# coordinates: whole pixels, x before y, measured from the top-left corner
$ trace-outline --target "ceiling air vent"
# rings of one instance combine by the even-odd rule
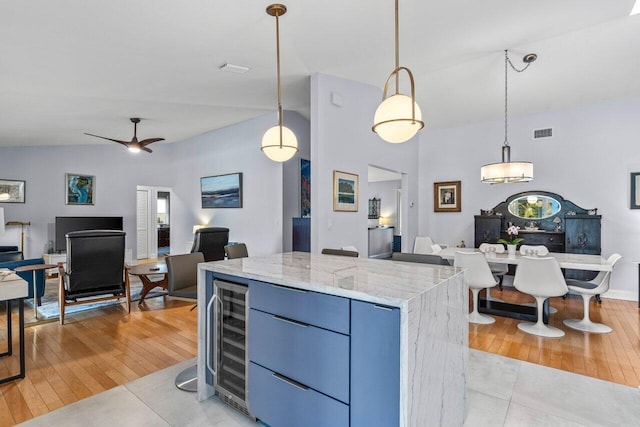
[[[545,128],[547,129],[542,129],[534,130],[534,139],[547,138],[551,138],[553,135],[553,129],[551,128]]]

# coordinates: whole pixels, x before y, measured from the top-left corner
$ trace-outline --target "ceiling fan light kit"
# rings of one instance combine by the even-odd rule
[[[124,141],[110,138],[88,133],[85,133],[85,135],[91,136],[107,140],[118,143],[127,147],[130,152],[135,153],[142,151],[151,152],[153,151],[146,146],[155,142],[163,141],[165,138],[151,138],[138,141],[137,136],[137,124],[142,120],[139,118],[130,118],[130,120],[134,125],[134,135],[131,141]]]
[[[529,162],[511,162],[510,155],[510,148],[508,141],[508,64],[515,71],[519,73],[524,71],[537,59],[537,55],[532,53],[528,54],[523,57],[523,62],[527,64],[524,68],[518,69],[512,64],[508,56],[508,50],[505,50],[505,97],[504,120],[505,137],[502,149],[502,162],[489,164],[485,165],[481,167],[481,179],[482,183],[495,184],[508,183],[527,182],[533,180],[533,163]]]
[[[413,75],[409,69],[399,65],[399,13],[398,0],[395,0],[395,68],[389,76],[385,84],[382,100],[375,113],[372,131],[376,133],[385,141],[391,143],[403,143],[410,139],[420,130],[424,127],[420,108],[415,100],[415,87]],[[408,76],[410,84],[410,97],[399,93],[399,75],[401,71],[405,71]],[[387,97],[390,82],[392,78],[395,79],[395,94]]]
[[[292,158],[299,150],[296,136],[291,130],[283,125],[283,114],[281,102],[280,63],[279,30],[279,17],[285,14],[287,10],[285,5],[281,4],[272,4],[267,7],[266,12],[267,14],[276,18],[276,45],[277,67],[277,87],[278,109],[278,124],[266,131],[262,139],[261,149],[266,156],[270,159],[277,162],[284,162]]]

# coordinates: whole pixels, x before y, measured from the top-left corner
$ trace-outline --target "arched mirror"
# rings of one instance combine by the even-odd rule
[[[516,198],[509,203],[508,208],[509,213],[519,218],[535,220],[548,218],[557,214],[561,209],[561,203],[551,196],[530,194]]]

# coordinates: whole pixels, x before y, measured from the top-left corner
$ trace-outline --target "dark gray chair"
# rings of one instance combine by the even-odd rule
[[[197,252],[195,253],[169,256],[165,258],[167,266],[168,294],[172,296],[184,298],[197,299],[197,264],[205,261],[202,253]]]
[[[321,253],[327,255],[334,255],[352,257],[358,257],[359,253],[356,251],[347,250],[339,249],[323,248],[325,249],[322,249]]]
[[[167,266],[168,291],[170,296],[193,299],[197,299],[197,283],[198,271],[197,267],[198,263],[204,262],[204,257],[202,253],[197,252],[188,254],[169,256],[165,258]],[[176,378],[175,383],[176,387],[184,391],[197,392],[197,365],[194,365],[182,371]],[[192,310],[196,307],[195,305]]]
[[[229,229],[221,227],[208,227],[199,229],[195,232],[194,241],[191,251],[191,253],[200,252],[204,255],[204,259],[206,262],[219,260],[223,260],[225,255],[224,248],[228,243]]]
[[[225,256],[226,254],[227,259],[231,259],[242,258],[248,257],[248,251],[246,245],[243,243],[239,243],[237,244],[224,246]]]
[[[420,263],[442,265],[450,265],[448,261],[437,255],[423,254],[407,253],[393,252],[391,259],[394,261],[398,261]]]
[[[126,271],[125,260],[125,232],[110,230],[88,230],[71,232],[66,234],[66,245],[67,257],[66,270],[63,263],[58,263],[59,275],[59,292],[60,324],[64,324],[65,306],[99,302],[104,300],[125,298],[127,312],[130,313],[130,299],[129,276]]]

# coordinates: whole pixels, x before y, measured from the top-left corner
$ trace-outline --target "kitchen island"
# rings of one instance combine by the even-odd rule
[[[211,310],[218,306],[224,314],[228,310],[224,304],[214,304],[214,280],[248,287],[246,314],[242,316],[247,325],[246,341],[247,367],[242,376],[246,384],[246,399],[249,413],[273,427],[289,425],[402,426],[462,426],[466,412],[466,369],[468,357],[468,294],[460,271],[452,267],[293,252],[281,254],[199,264],[198,307],[198,400],[204,400],[213,395],[211,368],[215,371],[218,355],[214,355],[216,328],[209,324],[214,317]]]

